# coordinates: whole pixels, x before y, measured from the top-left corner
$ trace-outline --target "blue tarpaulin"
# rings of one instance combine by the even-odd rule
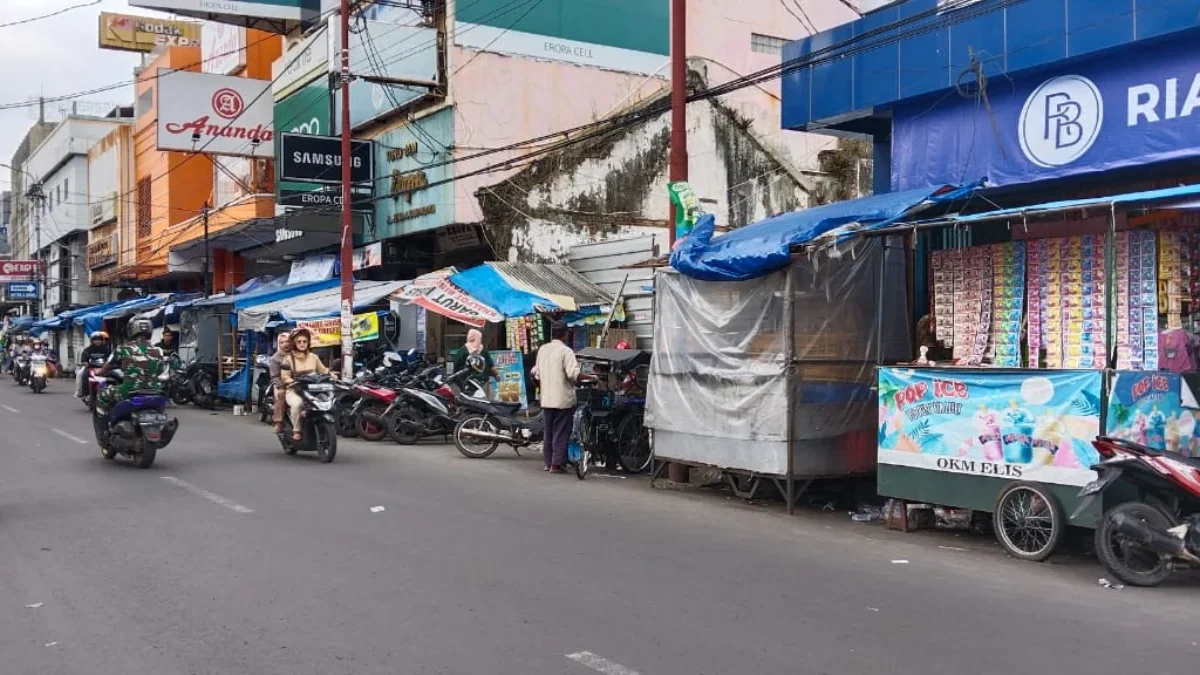
[[[65,311],[60,313],[54,317],[35,322],[32,327],[53,330],[61,330],[70,327],[75,317],[93,312],[108,310],[124,303],[126,301],[113,301],[111,302],[88,306]]]
[[[559,306],[548,299],[514,287],[491,266],[484,264],[450,276],[448,280],[480,302],[494,309],[508,317],[517,317],[532,314],[540,309],[555,309]]]
[[[306,294],[336,287],[340,284],[340,279],[330,279],[312,282],[304,282],[277,287],[271,285],[246,293],[213,297],[193,302],[193,307],[220,306],[231,306],[231,310],[242,310],[262,304],[295,297]]]
[[[78,326],[83,326],[85,334],[89,335],[94,332],[102,329],[104,320],[110,318],[117,318],[130,315],[157,305],[166,303],[170,297],[168,294],[162,294],[135,298],[116,303],[108,303],[87,309],[86,311],[75,315],[71,318],[71,324]]]
[[[957,190],[947,187],[928,187],[902,192],[875,195],[855,200],[830,204],[779,215],[729,232],[714,238],[716,219],[710,214],[701,217],[692,233],[672,253],[670,259],[672,267],[689,277],[710,281],[738,281],[760,277],[787,266],[791,258],[791,247],[809,242],[839,227],[856,223],[861,231],[887,226],[937,195],[937,202],[959,197],[973,189]]]

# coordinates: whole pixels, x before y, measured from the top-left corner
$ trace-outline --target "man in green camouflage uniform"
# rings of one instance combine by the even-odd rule
[[[149,342],[154,327],[148,319],[135,319],[129,323],[129,341],[116,347],[112,358],[103,370],[120,369],[123,374],[123,380],[119,383],[106,386],[99,390],[97,412],[107,412],[116,403],[128,397],[131,392],[146,390],[163,391],[165,383],[158,378],[167,366],[163,350]]]

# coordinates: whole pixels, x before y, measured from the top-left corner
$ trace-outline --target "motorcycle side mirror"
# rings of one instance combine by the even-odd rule
[[[256,359],[256,364],[259,366],[265,367],[269,365],[269,358],[265,355],[259,355]]]

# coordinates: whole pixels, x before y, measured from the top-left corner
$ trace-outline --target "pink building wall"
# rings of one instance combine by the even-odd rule
[[[476,51],[451,45],[448,69],[452,72],[450,96],[456,107],[455,132],[456,155],[460,157],[594,122],[661,92],[668,87],[669,62],[666,58],[657,76],[634,75],[568,64]],[[812,33],[787,11],[780,0],[688,0],[688,52],[694,67],[702,67],[712,86],[779,64],[780,56],[752,50],[752,33],[791,40]],[[780,81],[775,80],[721,97],[721,102],[753,121],[754,129],[788,155],[796,169],[817,172],[817,152],[833,145],[828,137],[780,130]],[[462,223],[483,219],[474,193],[484,186],[493,185],[516,171],[496,171],[455,181],[455,218]],[[804,0],[801,5],[818,32],[849,21],[857,15],[839,0]],[[458,176],[526,153],[536,146],[460,162],[455,166]],[[688,147],[692,168],[712,154],[710,148]]]

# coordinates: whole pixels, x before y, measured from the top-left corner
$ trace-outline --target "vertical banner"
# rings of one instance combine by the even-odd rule
[[[1106,434],[1158,449],[1191,457],[1200,456],[1200,427],[1197,423],[1200,413],[1193,392],[1181,375],[1169,373],[1118,372],[1114,376],[1109,398],[1106,421]]]
[[[494,399],[504,402],[521,404],[521,409],[526,409],[528,405],[522,353],[515,350],[491,351],[493,362],[498,372],[498,378],[493,378],[492,386]]]
[[[879,398],[878,463],[1015,480],[1029,480],[1069,485],[1084,485],[1095,477],[1089,467],[1099,459],[1091,443],[1100,432],[1101,374],[1096,372],[1050,371],[1016,373],[936,369],[880,368],[878,372]]]

